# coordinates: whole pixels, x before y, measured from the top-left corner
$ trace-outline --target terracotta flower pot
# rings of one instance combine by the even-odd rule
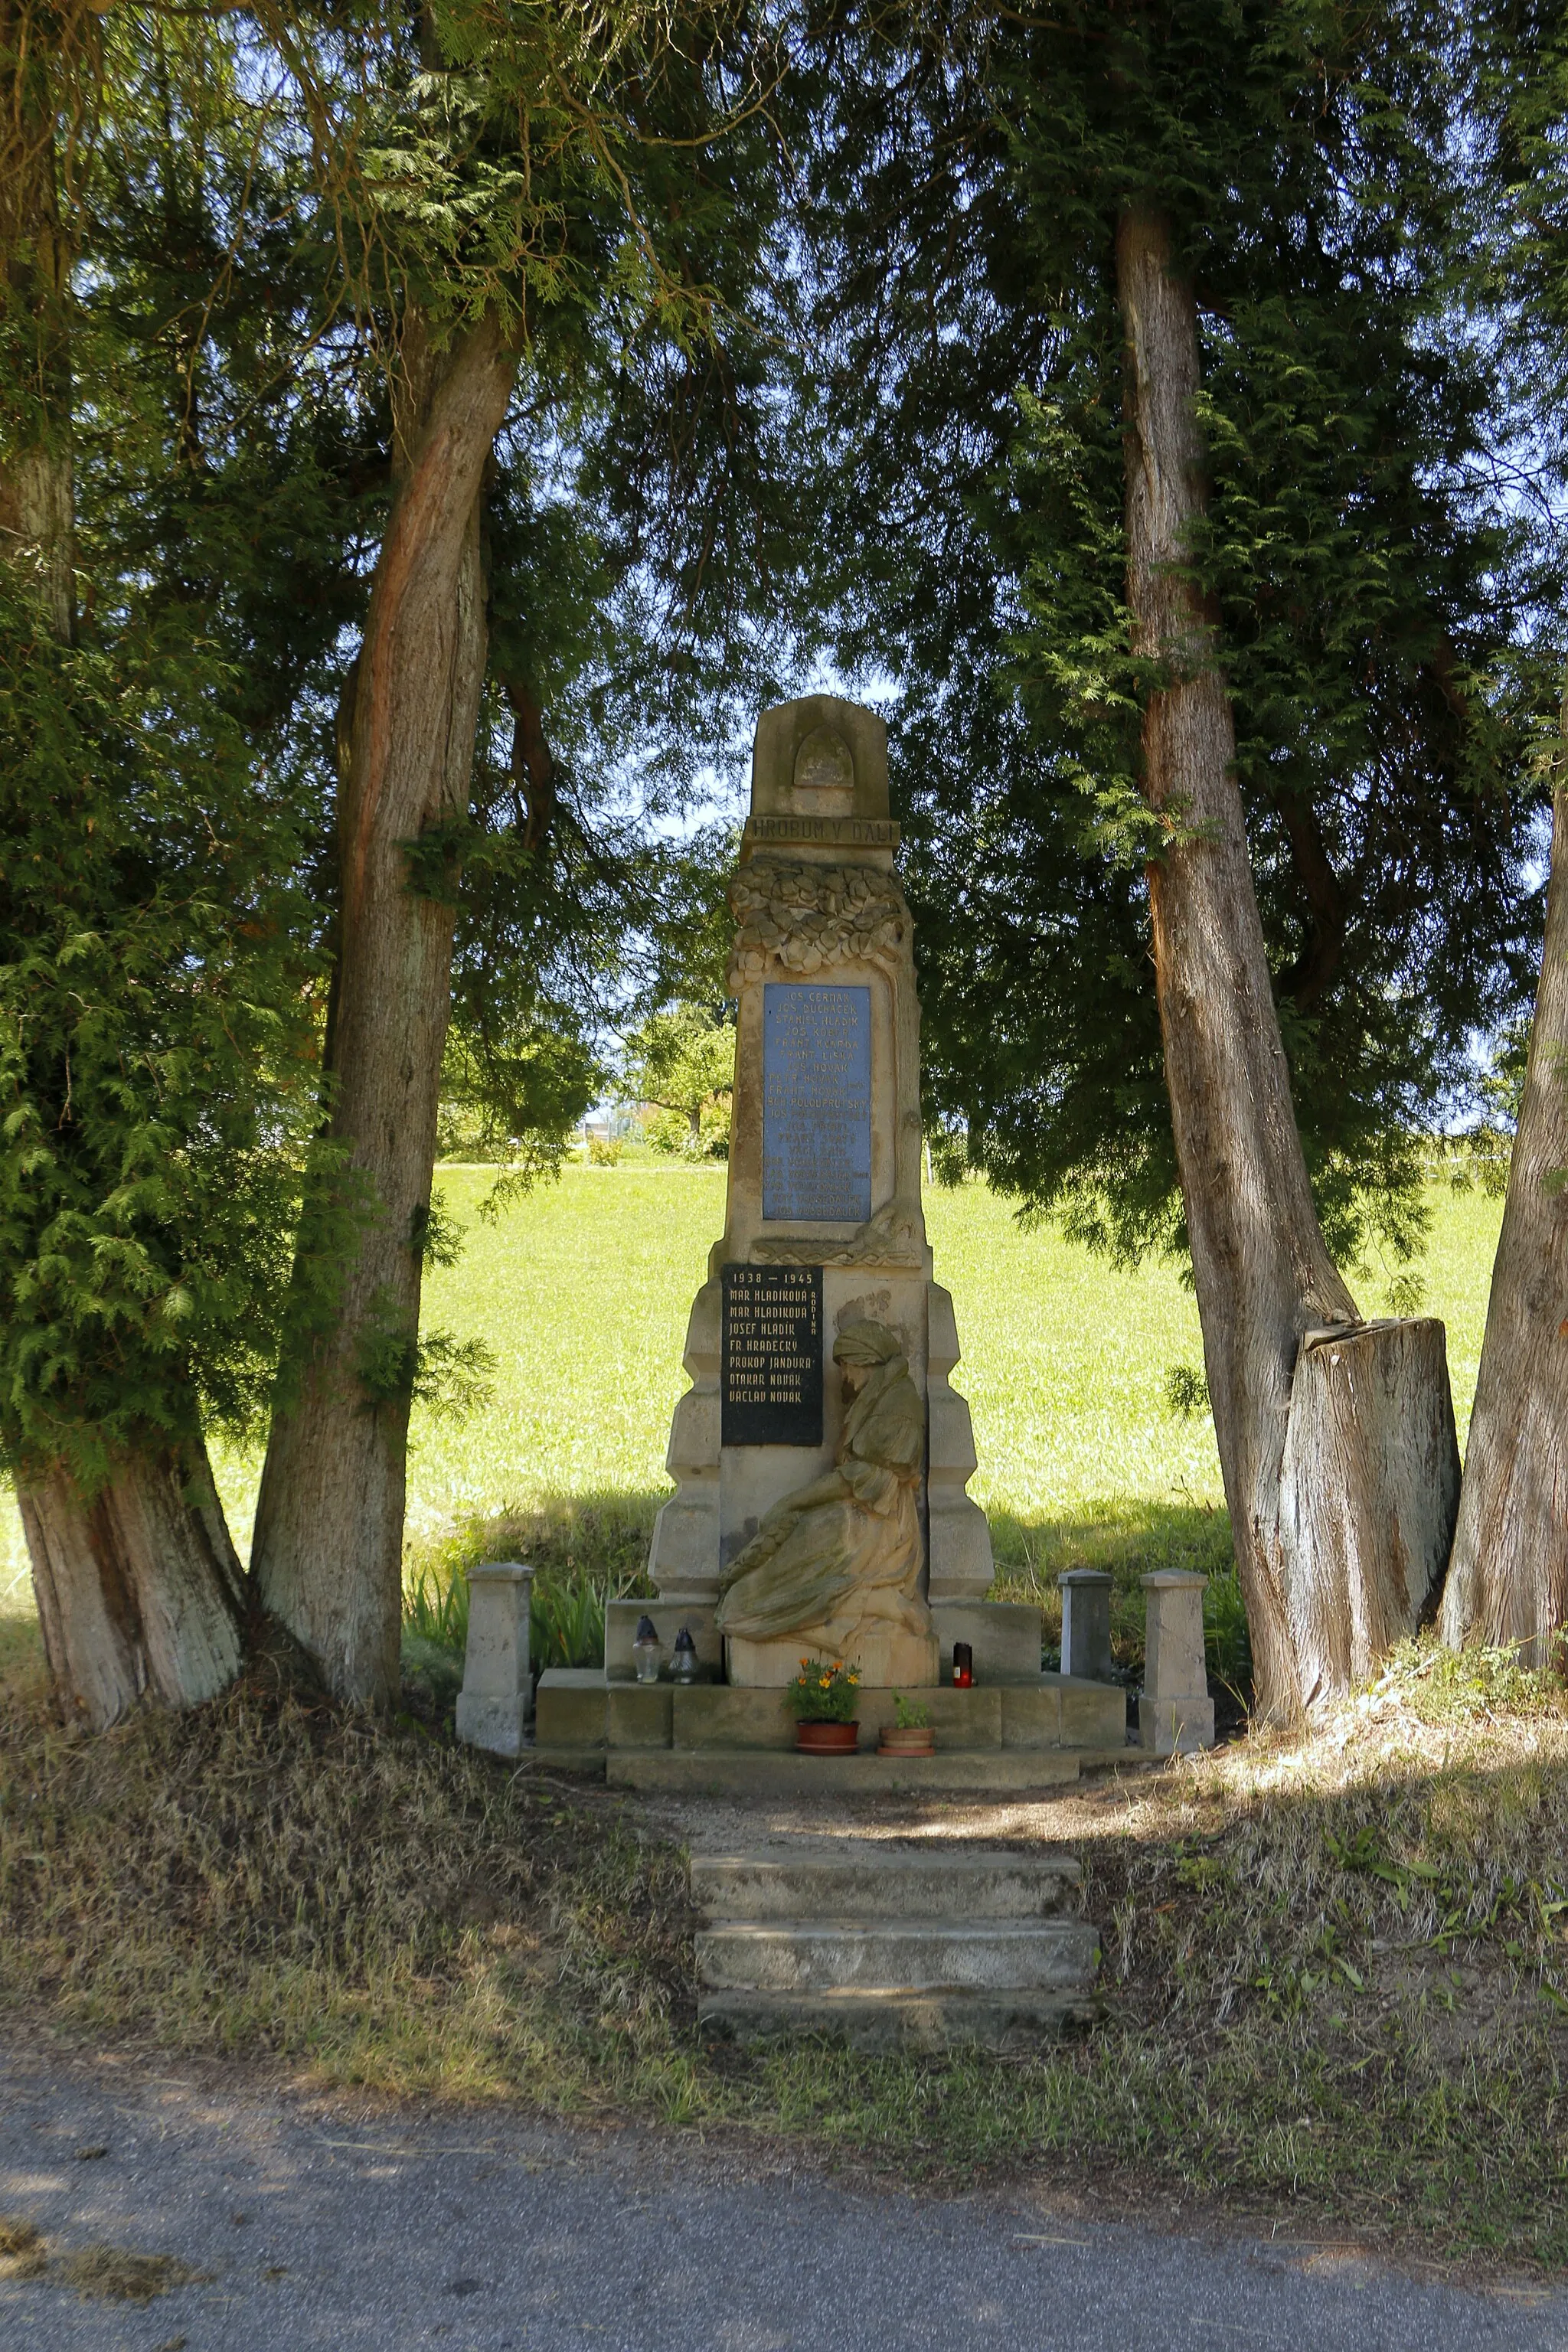
[[[798,1722],[796,1728],[796,1744],[799,1751],[810,1754],[836,1754],[855,1753],[858,1743],[858,1722]]]
[[[929,1727],[910,1728],[884,1726],[879,1735],[878,1752],[882,1755],[900,1757],[927,1756],[935,1753],[935,1736],[933,1728]]]

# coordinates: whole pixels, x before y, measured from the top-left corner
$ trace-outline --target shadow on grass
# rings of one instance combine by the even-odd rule
[[[41,1630],[35,1613],[19,1612],[0,1613],[0,1690],[19,1691],[45,1679],[46,1672]]]
[[[1071,1519],[1023,1518],[1002,1509],[990,1514],[995,1568],[993,1598],[1035,1602],[1042,1609],[1044,1643],[1048,1655],[1060,1645],[1061,1601],[1057,1578],[1069,1569],[1092,1568],[1111,1572],[1111,1648],[1116,1664],[1135,1680],[1142,1673],[1146,1604],[1140,1580],[1155,1570],[1175,1569],[1202,1573],[1210,1580],[1205,1597],[1205,1640],[1211,1687],[1232,1727],[1244,1716],[1251,1696],[1251,1663],[1244,1605],[1235,1570],[1228,1514],[1222,1506],[1141,1498],[1107,1501]]]
[[[603,1611],[605,1599],[652,1595],[646,1565],[652,1527],[664,1493],[613,1490],[545,1496],[534,1505],[472,1515],[437,1542],[410,1546],[405,1557],[404,1651],[405,1673],[422,1673],[433,1685],[443,1678],[439,1654],[461,1655],[467,1643],[468,1570],[485,1560],[515,1559],[535,1570],[531,1619],[531,1657],[535,1667],[598,1665],[603,1663]]]
[[[535,1569],[530,1649],[535,1666],[594,1666],[603,1661],[603,1607],[605,1598],[652,1597],[646,1559],[662,1491],[608,1489],[543,1496],[534,1505],[469,1516],[444,1538],[409,1547],[405,1562],[405,1669],[442,1678],[437,1653],[459,1656],[467,1642],[468,1570],[485,1559],[519,1559]],[[1142,1669],[1145,1601],[1139,1580],[1156,1569],[1183,1568],[1209,1576],[1205,1612],[1211,1681],[1244,1711],[1250,1696],[1250,1661],[1243,1608],[1233,1571],[1228,1516],[1218,1507],[1122,1499],[1071,1519],[1026,1519],[1002,1510],[990,1516],[996,1571],[991,1597],[1039,1604],[1047,1653],[1060,1641],[1060,1597],[1055,1579],[1068,1568],[1097,1567],[1112,1572],[1112,1646],[1116,1661],[1134,1680]]]

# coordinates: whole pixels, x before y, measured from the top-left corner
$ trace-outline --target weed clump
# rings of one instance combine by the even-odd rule
[[[73,2251],[60,2257],[56,2267],[62,2281],[75,2289],[83,2299],[126,2302],[143,2305],[181,2286],[207,2282],[211,2276],[168,2254],[149,2254],[108,2245],[92,2245]]]
[[[0,2280],[24,2281],[42,2276],[47,2266],[44,2239],[35,2224],[24,2217],[0,2215]]]

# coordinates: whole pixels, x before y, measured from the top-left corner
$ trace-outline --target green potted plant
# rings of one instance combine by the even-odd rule
[[[854,1753],[858,1744],[858,1707],[860,1671],[839,1661],[830,1663],[803,1657],[799,1675],[785,1689],[785,1701],[796,1721],[796,1744],[801,1752],[821,1754]]]
[[[879,1742],[879,1754],[900,1757],[929,1755],[934,1753],[935,1737],[930,1722],[929,1710],[923,1704],[894,1692],[895,1725],[881,1727]]]

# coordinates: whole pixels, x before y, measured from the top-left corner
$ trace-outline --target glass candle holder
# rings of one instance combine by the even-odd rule
[[[973,1685],[973,1646],[966,1643],[954,1643],[952,1655],[952,1685],[958,1688],[968,1688]]]
[[[648,1684],[658,1682],[660,1667],[660,1646],[656,1628],[650,1616],[644,1614],[639,1619],[633,1644],[633,1656],[636,1677],[639,1683]]]
[[[699,1679],[700,1666],[694,1640],[688,1627],[683,1626],[676,1638],[670,1666],[670,1675],[673,1682],[688,1685],[693,1684]]]

